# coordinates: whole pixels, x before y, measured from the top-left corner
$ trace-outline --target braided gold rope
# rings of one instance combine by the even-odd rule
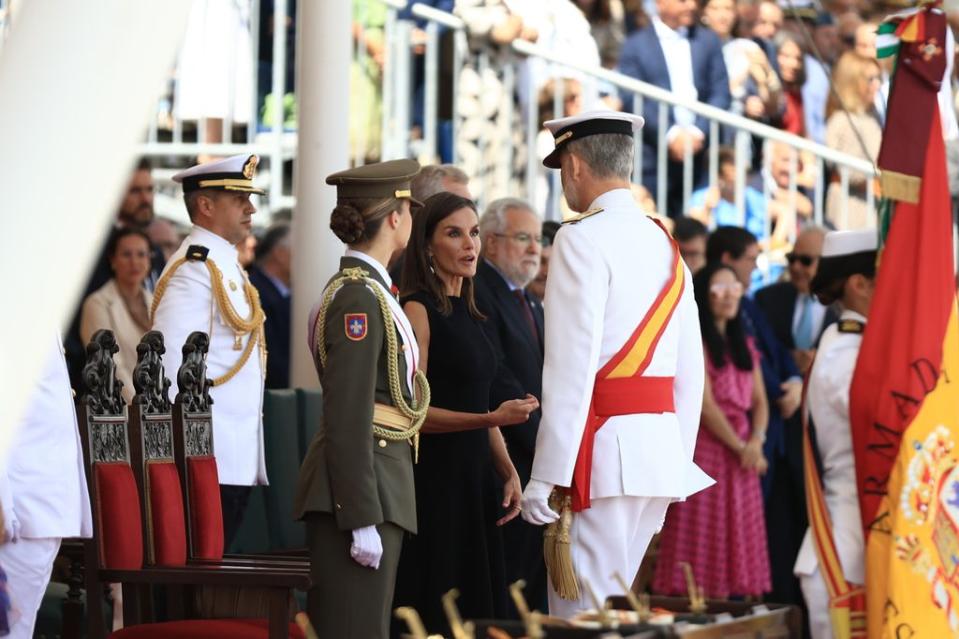
[[[327,310],[335,295],[347,282],[356,282],[369,283],[368,287],[377,299],[378,305],[385,324],[385,339],[387,347],[388,378],[391,396],[394,406],[412,421],[410,428],[404,431],[396,431],[373,425],[373,432],[377,437],[392,441],[414,440],[413,444],[418,456],[418,442],[419,432],[425,420],[430,400],[430,388],[425,375],[417,369],[413,377],[415,389],[412,405],[408,404],[403,396],[398,367],[399,346],[396,331],[392,325],[394,320],[384,293],[361,267],[343,269],[341,276],[331,282],[323,298],[315,327],[314,342],[320,365],[325,368],[327,356],[325,348],[325,331]],[[418,393],[419,401],[415,398]]]
[[[208,259],[203,262],[209,271],[213,296],[225,322],[239,338],[249,333],[250,338],[236,363],[221,376],[211,380],[212,386],[220,386],[231,380],[246,364],[255,346],[260,344],[260,354],[261,372],[265,374],[266,345],[264,331],[265,314],[262,309],[258,292],[244,273],[244,292],[250,306],[250,316],[246,320],[238,315],[223,284],[223,274],[212,260]],[[155,317],[156,311],[172,276],[188,260],[185,256],[174,262],[156,284],[151,311],[151,317]]]

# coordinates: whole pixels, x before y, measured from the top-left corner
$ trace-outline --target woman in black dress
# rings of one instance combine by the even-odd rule
[[[401,556],[394,606],[415,606],[430,632],[449,632],[441,601],[442,595],[453,587],[460,590],[458,605],[463,618],[497,618],[507,614],[507,587],[505,579],[502,539],[499,527],[518,515],[522,488],[498,427],[525,422],[540,403],[531,396],[510,400],[488,413],[490,387],[497,370],[496,354],[485,336],[473,296],[473,282],[480,251],[478,219],[473,201],[450,193],[439,193],[428,199],[415,218],[403,273],[403,307],[410,319],[420,346],[420,365],[430,381],[432,401],[421,436],[418,464],[414,467],[419,535],[407,538]]]

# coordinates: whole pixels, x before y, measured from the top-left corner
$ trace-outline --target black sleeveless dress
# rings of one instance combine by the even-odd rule
[[[501,618],[506,615],[508,593],[505,575],[501,530],[494,524],[502,515],[502,483],[495,473],[487,428],[461,432],[421,435],[419,463],[414,468],[419,534],[406,537],[399,565],[394,606],[414,606],[420,614],[429,632],[449,634],[449,629],[441,603],[441,596],[453,587],[459,589],[458,607],[464,619]],[[431,389],[431,406],[463,412],[484,413],[488,411],[490,388],[497,366],[495,353],[478,320],[471,317],[464,299],[451,296],[452,311],[449,316],[442,316],[429,294],[416,293],[402,300],[419,302],[426,307],[430,328],[427,374]]]

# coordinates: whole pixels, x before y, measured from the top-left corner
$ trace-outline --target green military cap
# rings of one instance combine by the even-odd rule
[[[370,164],[342,171],[329,175],[326,179],[326,184],[337,186],[337,199],[344,200],[359,198],[405,198],[410,200],[413,206],[422,206],[422,203],[412,197],[411,180],[421,170],[418,161],[407,159],[401,159]]]

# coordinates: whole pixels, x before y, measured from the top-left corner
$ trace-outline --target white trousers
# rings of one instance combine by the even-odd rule
[[[807,606],[811,639],[832,639],[833,633],[829,613],[829,597],[824,580],[818,565],[811,575],[799,575],[801,589]]]
[[[11,625],[9,638],[14,639],[31,639],[38,611],[51,575],[53,565],[61,543],[61,538],[22,538],[13,543],[0,544],[0,566],[6,573],[8,580],[8,589],[13,609],[10,615]]]
[[[575,571],[580,583],[581,596],[578,600],[570,601],[560,598],[550,583],[549,594],[550,615],[568,618],[579,612],[596,607],[582,583],[589,582],[601,605],[607,597],[625,594],[613,575],[618,572],[630,586],[640,566],[652,537],[662,526],[670,499],[658,497],[639,497],[624,496],[594,499],[590,508],[574,515],[571,530],[572,560]]]

